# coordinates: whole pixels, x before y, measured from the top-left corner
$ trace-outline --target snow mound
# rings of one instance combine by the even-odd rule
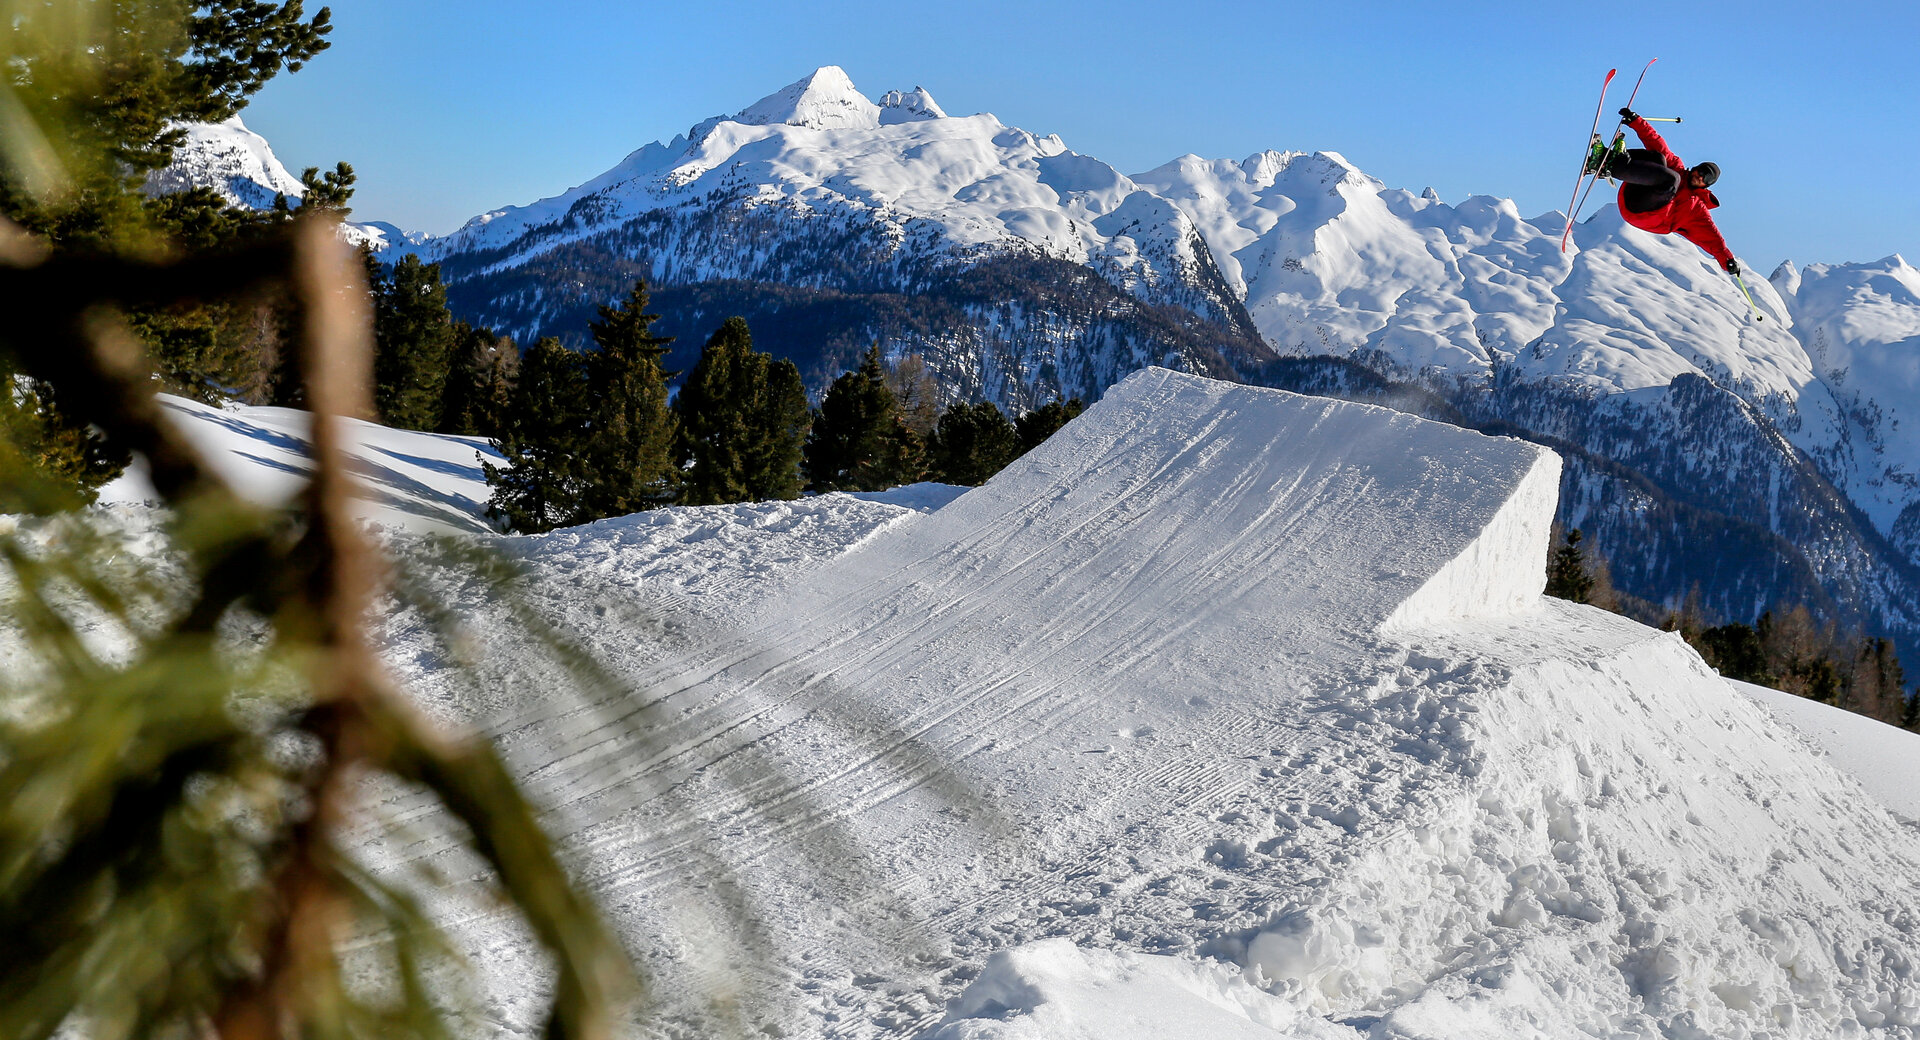
[[[1232,384],[1150,367],[1129,377],[1054,438],[942,512],[944,523],[923,537],[953,540],[951,546],[889,547],[885,568],[899,562],[894,552],[945,559],[976,542],[972,533],[1017,526],[1019,536],[990,542],[1004,560],[1083,558],[1079,565],[1095,574],[1113,567],[1106,554],[1138,554],[1150,543],[1155,564],[1137,577],[1136,595],[1155,603],[1155,581],[1178,582],[1185,596],[1212,597],[1213,609],[1246,610],[1272,620],[1358,631],[1411,626],[1446,618],[1512,613],[1535,605],[1544,587],[1544,567],[1561,463],[1555,454],[1528,442],[1486,436],[1385,409]],[[1084,535],[1124,523],[1126,539],[1110,544]],[[1205,561],[1222,580],[1215,589],[1185,570]],[[976,565],[983,574],[999,566],[982,558]]]
[[[1298,1016],[1294,1009],[1215,962],[1080,949],[1067,939],[1055,939],[992,955],[979,979],[969,985],[950,1011],[949,1022],[933,1032],[927,1040],[1161,1040],[1174,1036],[1203,1036],[1220,1040],[1277,1040]]]

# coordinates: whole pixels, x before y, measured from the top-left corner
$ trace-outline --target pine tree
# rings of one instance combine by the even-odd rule
[[[680,501],[691,506],[748,501],[745,472],[752,450],[751,417],[764,384],[764,358],[753,351],[749,329],[743,318],[729,318],[707,341],[695,366],[690,370],[675,401],[679,440],[676,451],[682,467]]]
[[[662,363],[671,338],[652,335],[651,328],[659,315],[645,313],[649,298],[644,282],[638,280],[620,307],[599,307],[598,319],[589,326],[599,350],[588,357],[588,382],[593,396],[592,435],[584,463],[589,480],[588,511],[592,518],[623,515],[671,503],[676,498],[678,473],[673,454],[678,422],[669,406],[666,382],[674,373],[665,372]]]
[[[509,398],[519,367],[519,351],[513,341],[488,329],[475,327],[464,321],[455,321],[453,328],[453,346],[440,413],[439,432],[496,437],[503,431],[510,404]]]
[[[796,366],[753,350],[750,331],[743,318],[734,317],[713,334],[681,388],[673,409],[679,420],[678,458],[682,467],[681,503],[698,505],[798,497],[800,450],[807,430],[808,406]]]
[[[887,383],[876,343],[866,354],[859,368],[836,379],[823,397],[806,442],[804,457],[808,490],[816,492],[880,490],[920,479],[922,448],[900,415]]]
[[[1697,646],[1706,662],[1727,678],[1771,687],[1776,680],[1767,667],[1765,650],[1754,627],[1743,624],[1731,624],[1706,629],[1699,634]]]
[[[1579,529],[1568,530],[1549,558],[1545,594],[1581,604],[1588,602],[1595,581],[1588,571],[1580,546],[1583,536]]]
[[[331,15],[324,9],[308,20],[299,1],[215,0],[186,4],[139,0],[8,5],[5,29],[8,67],[0,148],[0,213],[58,252],[119,252],[151,255],[209,248],[253,232],[263,221],[204,190],[148,199],[139,190],[148,173],[166,165],[185,134],[173,121],[219,121],[234,115],[278,71],[295,71],[326,47]],[[258,341],[255,307],[182,303],[131,314],[131,328],[153,355],[163,386],[205,399],[264,396],[273,343]],[[57,499],[84,502],[125,463],[125,451],[102,443],[98,432],[64,418],[52,388],[27,388],[12,376],[0,374],[8,456],[42,478],[68,483]]]
[[[505,426],[492,443],[505,459],[505,466],[482,464],[486,480],[493,489],[487,512],[513,530],[524,533],[537,533],[590,520],[587,507],[589,476],[586,470],[587,441],[590,437],[587,362],[582,355],[563,346],[557,338],[541,338],[521,359],[519,377],[510,394]]]
[[[767,366],[763,396],[756,414],[755,429],[756,448],[750,456],[746,473],[746,488],[751,500],[762,501],[795,499],[801,496],[803,450],[808,436],[812,416],[803,382],[797,367],[791,360],[770,360]]]
[[[942,414],[928,452],[930,477],[947,483],[972,486],[984,483],[1018,456],[1020,443],[1015,427],[991,401],[955,404]]]
[[[424,264],[411,253],[387,270],[375,290],[375,325],[374,402],[381,422],[407,429],[432,430],[437,426],[454,340],[454,329],[438,264]]]
[[[1847,697],[1844,706],[1890,724],[1900,724],[1905,711],[1904,670],[1890,641],[1883,638],[1862,637],[1858,642],[1846,681]]]
[[[1020,455],[1032,450],[1085,410],[1085,403],[1079,397],[1063,402],[1057,397],[1052,402],[1022,414],[1015,422],[1020,444]]]

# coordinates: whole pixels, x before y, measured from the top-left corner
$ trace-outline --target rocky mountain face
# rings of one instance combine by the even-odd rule
[[[705,120],[669,142],[648,144],[599,177],[550,199],[481,214],[447,237],[388,242],[387,259],[410,250],[441,264],[456,311],[527,341],[542,334],[580,341],[593,311],[645,277],[683,368],[725,316],[747,316],[760,347],[794,359],[817,389],[875,340],[891,355],[924,355],[953,399],[988,398],[1018,410],[1061,395],[1091,398],[1146,364],[1382,403],[1551,444],[1565,456],[1560,521],[1587,532],[1625,590],[1671,606],[1692,592],[1713,618],[1746,621],[1774,603],[1805,602],[1837,621],[1894,636],[1910,660],[1920,658],[1920,367],[1920,274],[1898,257],[1861,265],[1784,267],[1769,281],[1749,279],[1759,321],[1736,286],[1690,243],[1627,228],[1610,206],[1573,230],[1574,249],[1560,252],[1563,214],[1523,218],[1510,200],[1477,195],[1457,203],[1384,186],[1335,153],[1263,152],[1237,162],[1188,156],[1133,176],[985,114],[953,117],[920,88],[869,99],[829,66],[731,116]]]

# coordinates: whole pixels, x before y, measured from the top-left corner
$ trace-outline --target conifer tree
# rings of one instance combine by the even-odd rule
[[[588,357],[587,374],[593,402],[590,439],[584,463],[589,482],[587,511],[595,518],[628,514],[674,502],[678,475],[674,457],[677,423],[669,404],[666,382],[673,374],[664,370],[663,361],[670,338],[652,335],[651,326],[660,316],[646,313],[648,297],[644,281],[637,281],[626,299],[617,307],[600,306],[598,319],[589,326],[599,350]]]
[[[797,366],[787,359],[770,359],[766,369],[764,392],[755,416],[755,450],[750,454],[746,471],[746,486],[750,500],[761,501],[794,499],[800,497],[803,488],[802,473],[803,452],[812,419],[808,398]]]
[[[860,367],[837,378],[823,397],[807,439],[804,454],[808,490],[816,492],[881,490],[921,478],[922,447],[902,418],[887,384],[877,342],[865,355]]]
[[[764,384],[764,355],[756,355],[752,348],[750,332],[744,318],[732,317],[711,335],[679,391],[673,408],[678,424],[677,454],[682,467],[680,501],[693,506],[748,501],[745,472],[753,448],[751,428],[756,399]]]
[[[1078,397],[1064,402],[1057,397],[1043,407],[1023,413],[1015,422],[1020,444],[1020,455],[1030,451],[1082,413],[1085,409],[1085,403]]]
[[[509,395],[519,368],[519,352],[513,341],[488,329],[475,327],[464,321],[455,321],[453,328],[453,344],[440,415],[439,432],[496,437],[503,431],[510,404]]]
[[[409,254],[385,272],[375,291],[375,324],[374,403],[382,423],[408,429],[431,430],[437,427],[454,340],[454,329],[438,264],[423,264],[416,255]]]
[[[991,401],[955,404],[942,414],[928,452],[930,477],[948,483],[971,486],[984,483],[1019,455],[1019,438],[1015,427]]]
[[[695,505],[798,497],[800,452],[807,426],[808,406],[796,366],[753,350],[750,331],[743,318],[728,319],[708,341],[677,396],[674,409],[679,421],[678,455],[682,468],[681,502]]]
[[[1588,602],[1594,586],[1594,579],[1587,569],[1583,553],[1580,547],[1583,536],[1579,529],[1568,530],[1549,558],[1545,594],[1581,604]]]
[[[1771,685],[1777,680],[1767,668],[1765,650],[1753,626],[1737,623],[1709,628],[1699,633],[1697,646],[1706,662],[1727,678],[1762,685]]]
[[[128,459],[126,453],[113,447],[96,428],[68,421],[57,407],[51,387],[36,383],[0,363],[0,513],[45,512],[85,505],[93,500],[100,486],[120,475]]]
[[[580,354],[563,346],[557,338],[541,338],[521,359],[519,377],[510,393],[504,428],[492,441],[507,465],[482,464],[486,480],[493,489],[487,512],[516,532],[536,533],[588,520],[587,441],[590,437],[587,362]]]
[[[1864,637],[1859,640],[1846,683],[1847,693],[1846,707],[1888,723],[1897,725],[1901,722],[1905,709],[1904,672],[1891,642],[1883,638]]]

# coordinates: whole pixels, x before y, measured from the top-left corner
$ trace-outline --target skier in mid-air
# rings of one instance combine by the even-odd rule
[[[1741,269],[1708,212],[1720,204],[1709,188],[1718,180],[1719,167],[1710,161],[1688,168],[1646,120],[1627,108],[1621,108],[1621,120],[1635,131],[1645,147],[1621,151],[1606,150],[1599,175],[1622,181],[1617,205],[1627,223],[1655,234],[1678,233],[1713,256],[1723,270],[1737,278]]]

